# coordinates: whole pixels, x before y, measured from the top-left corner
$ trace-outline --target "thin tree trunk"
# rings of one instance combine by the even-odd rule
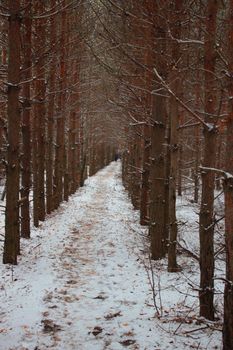
[[[64,70],[62,79],[63,81],[63,103],[64,125],[64,156],[63,160],[64,166],[64,200],[68,202],[70,192],[69,189],[71,177],[70,176],[70,168],[68,163],[69,159],[69,135],[67,135],[66,128],[69,128],[69,118],[66,117],[66,115],[71,116],[67,108],[67,95],[66,90],[69,85],[67,76],[70,70],[68,68],[68,63],[67,61],[70,55],[70,45],[68,33],[70,28],[69,25],[69,21],[71,21],[71,17],[68,17],[68,13],[63,13],[62,30],[62,44],[64,48],[64,52],[62,53],[64,62]]]
[[[78,130],[80,129],[79,135],[79,139],[77,153],[77,179],[79,179],[79,183],[81,187],[84,185],[84,180],[85,182],[86,177],[90,175],[87,171],[87,165],[89,165],[89,170],[90,168],[90,157],[89,159],[89,163],[87,163],[87,157],[89,144],[87,143],[89,142],[88,137],[84,132],[84,128],[85,122],[83,117],[79,116],[78,119]]]
[[[224,182],[225,204],[225,229],[226,251],[226,279],[224,293],[224,313],[223,336],[223,350],[229,350],[233,349],[233,155],[232,151],[233,147],[233,108],[232,99],[228,98],[230,103],[227,128],[227,138],[226,161],[226,171],[232,175],[227,177]],[[229,64],[228,71],[233,72],[233,0],[230,1],[229,16],[229,35],[228,50]],[[233,97],[233,82],[231,77],[228,84],[229,97]]]
[[[168,272],[176,272],[178,268],[177,261],[176,251],[177,233],[176,204],[176,190],[178,163],[178,152],[179,148],[178,143],[178,129],[177,131],[179,116],[179,110],[177,101],[174,97],[170,97],[170,163],[169,186],[169,224],[170,230],[169,235],[168,258]],[[172,89],[177,91],[178,97],[181,93],[181,83],[179,75],[179,67],[176,65],[180,65],[180,52],[179,45],[176,41],[174,44],[173,42],[172,55],[171,80]],[[183,5],[183,0],[176,0],[174,6],[174,22],[172,23],[173,35],[176,38],[180,38],[181,32],[181,13]]]
[[[200,127],[198,124],[195,128],[195,153],[194,178],[194,202],[197,203],[198,203],[199,197],[199,175],[200,157],[200,140],[199,131]]]
[[[19,161],[20,127],[19,87],[20,79],[20,52],[21,48],[20,27],[21,20],[20,5],[20,0],[9,0],[9,18],[8,45],[9,49],[8,64],[8,80],[7,107],[8,137],[7,158],[6,181],[6,206],[5,229],[5,239],[4,246],[3,263],[17,264],[17,255],[19,252]]]
[[[70,178],[71,182],[69,191],[71,195],[75,192],[77,183],[75,176],[76,174],[76,143],[75,145],[77,131],[76,130],[76,115],[75,111],[71,111],[70,113],[69,120],[69,146],[68,163]]]
[[[32,131],[32,162],[33,192],[33,222],[35,227],[39,226],[38,205],[38,200],[39,196],[38,189],[38,147],[37,130],[38,126],[37,119],[35,112],[35,108],[33,108]]]
[[[232,176],[225,179],[224,183],[225,205],[225,229],[226,251],[226,277],[224,293],[224,313],[223,336],[223,350],[229,350],[233,349],[233,158],[232,154],[233,144],[233,109],[231,105],[230,119],[229,117],[228,132],[226,164],[226,170],[232,174]],[[232,88],[231,95],[233,92],[233,86]],[[233,43],[233,41],[231,41],[231,46]],[[232,66],[233,69],[233,63]]]
[[[21,208],[21,236],[25,238],[30,238],[30,205],[29,196],[31,184],[31,122],[30,118],[31,114],[30,91],[31,68],[32,64],[31,58],[32,48],[32,44],[31,40],[32,32],[31,8],[32,4],[31,1],[27,1],[25,13],[24,17],[23,54],[23,79],[25,82],[23,85],[23,92],[22,90],[23,97],[22,128],[22,149],[23,153],[22,160],[22,174],[21,201],[22,199]]]
[[[166,205],[165,204],[164,215],[164,229],[165,249],[164,247],[166,254],[168,251],[168,242],[170,225],[169,224],[169,205],[170,207],[169,200],[169,184],[170,166],[171,162],[170,161],[170,146],[169,148],[170,142],[170,120],[171,119],[167,118],[166,125],[167,128],[166,132],[165,141],[167,148],[166,146],[165,159],[165,190],[164,197]]]
[[[166,102],[164,98],[158,95],[152,95],[152,117],[151,124],[152,122],[151,135],[151,157],[150,180],[151,185],[150,198],[150,207],[149,211],[150,215],[150,221],[149,232],[151,239],[151,247],[152,259],[156,260],[164,257],[166,253],[165,221],[165,205],[166,207],[165,198],[165,146],[166,114]],[[166,50],[166,37],[164,24],[159,18],[156,27],[155,37],[156,42],[155,44],[158,55],[156,62],[156,68],[161,76],[166,76],[166,65],[163,56]],[[157,5],[155,5],[154,12],[156,13],[157,9]],[[156,86],[155,89],[160,88],[160,86]]]
[[[68,201],[69,197],[69,189],[70,177],[68,161],[68,151],[69,151],[67,146],[65,146],[64,149],[64,166],[65,170],[64,175],[64,201]],[[69,147],[69,144],[68,145]]]
[[[200,291],[199,295],[200,305],[200,315],[208,319],[213,320],[214,318],[214,307],[213,303],[214,293],[214,284],[213,280],[214,274],[214,221],[213,214],[214,194],[215,174],[210,171],[202,171],[202,191],[199,226],[200,246]],[[216,20],[217,16],[218,4],[218,0],[209,0],[207,5],[206,24],[206,30],[204,50],[204,57],[205,79],[204,85],[205,97],[205,121],[209,127],[204,129],[204,153],[203,166],[214,168],[215,166],[216,152],[216,141],[217,135],[216,131],[215,102],[215,78],[214,74],[215,70],[215,60],[216,56],[215,47]]]
[[[143,134],[144,142],[143,149],[144,147],[143,154],[143,163],[142,184],[141,193],[140,208],[140,224],[143,225],[148,225],[149,223],[149,192],[150,164],[150,155],[151,139],[150,122],[148,117],[145,123]]]
[[[170,150],[170,162],[169,185],[169,231],[168,254],[168,272],[176,272],[178,268],[177,262],[176,251],[177,231],[176,206],[176,184],[178,160],[178,133],[177,129],[178,121],[178,106],[176,101],[171,97],[170,122],[171,126],[170,127],[170,142],[169,146]],[[174,79],[174,75],[172,78]]]
[[[40,221],[44,221],[45,217],[45,191],[44,189],[45,179],[44,175],[45,171],[45,118],[46,114],[45,99],[46,90],[45,71],[45,60],[44,55],[46,34],[45,27],[46,23],[44,19],[41,19],[36,22],[36,50],[39,57],[38,61],[36,65],[36,74],[37,78],[36,83],[36,98],[38,102],[35,107],[35,111],[38,122],[37,136],[38,140],[38,195],[39,193],[38,202],[38,217]],[[43,1],[37,1],[37,13],[40,14],[44,12],[45,8]]]
[[[181,143],[179,144],[179,148],[178,165],[178,196],[182,196],[182,173],[183,157],[183,147]],[[179,139],[181,139],[181,137],[179,134]]]
[[[65,93],[66,83],[66,78],[65,53],[65,41],[66,19],[66,12],[61,14],[62,18],[62,22],[60,32],[60,74],[59,89],[60,91],[58,95],[58,105],[57,126],[56,143],[55,166],[55,177],[54,175],[55,194],[54,198],[55,202],[55,208],[57,208],[64,198],[64,178],[66,169],[65,144],[65,108],[64,110],[65,103],[65,99],[66,91]]]
[[[152,80],[153,76],[152,69],[153,58],[152,49],[152,29],[150,23],[147,28],[145,33],[147,46],[146,48],[145,61],[146,66],[145,77],[145,82],[147,91],[145,93],[145,112],[146,110],[145,124],[143,130],[143,161],[142,182],[141,189],[140,212],[140,225],[149,225],[149,194],[150,162],[151,140],[151,129],[150,125],[151,113],[151,100]],[[150,10],[150,1],[146,1],[144,6],[148,6],[148,10]]]
[[[39,224],[39,220],[43,221],[45,218],[45,198],[44,187],[45,157],[45,115],[46,111],[45,106],[45,95],[46,91],[45,74],[45,61],[44,57],[45,39],[45,19],[40,19],[35,22],[34,47],[36,59],[35,70],[36,79],[34,87],[35,101],[33,112],[33,131],[32,135],[33,143],[33,212],[34,224],[37,228]],[[35,3],[34,8],[35,13],[39,15],[44,11],[45,7],[42,1],[37,0]]]
[[[222,163],[221,159],[222,153],[221,147],[222,149],[222,137],[221,130],[217,138],[217,150],[216,163],[216,167],[217,169],[221,169],[222,167]],[[221,178],[219,174],[216,174],[215,178],[215,182],[216,190],[220,191],[221,189]]]
[[[50,62],[49,79],[49,99],[48,103],[47,124],[47,136],[46,159],[46,210],[49,215],[54,209],[53,190],[53,170],[54,162],[53,155],[54,151],[53,146],[54,142],[54,123],[55,101],[55,73],[56,75],[55,64],[56,62],[54,49],[56,40],[56,21],[54,17],[50,17],[50,31],[49,35],[51,55],[52,55]],[[55,7],[56,0],[51,0],[51,8]]]

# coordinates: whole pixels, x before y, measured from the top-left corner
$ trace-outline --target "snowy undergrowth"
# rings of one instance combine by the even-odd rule
[[[120,162],[114,162],[87,181],[84,186],[54,213],[37,229],[33,229],[31,240],[24,240],[22,246],[22,254],[16,267],[0,265],[1,273],[0,296],[1,300],[0,323],[0,349],[35,350],[53,349],[62,350],[103,350],[138,349],[142,350],[205,349],[221,349],[221,334],[218,323],[207,323],[197,318],[198,312],[197,292],[192,288],[199,278],[197,264],[189,257],[180,256],[179,262],[183,270],[176,274],[166,273],[166,260],[153,263],[153,280],[151,275],[150,262],[146,253],[147,241],[147,231],[138,224],[139,218],[138,212],[134,210],[123,188],[120,177]],[[179,218],[182,222],[187,216],[195,222],[196,218],[184,208],[186,204],[179,202]],[[154,299],[151,289],[154,280]]]

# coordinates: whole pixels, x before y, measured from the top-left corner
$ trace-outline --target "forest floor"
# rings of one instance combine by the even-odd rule
[[[13,267],[0,264],[0,304],[0,350],[42,350],[46,349],[69,350],[105,350],[135,349],[146,350],[221,349],[221,322],[208,323],[198,317],[198,297],[194,287],[198,280],[198,264],[190,257],[179,255],[179,263],[182,268],[181,272],[174,274],[166,272],[166,260],[151,263],[147,253],[148,245],[147,230],[139,225],[139,213],[134,210],[122,185],[120,174],[121,170],[121,162],[114,162],[86,181],[85,185],[44,222],[38,229],[33,229],[31,240],[23,240],[22,251],[18,265]],[[188,231],[187,240],[194,235],[193,228],[196,224],[196,214],[192,211],[196,208],[190,205],[184,198],[178,202],[181,235]],[[185,224],[189,219],[189,227]]]

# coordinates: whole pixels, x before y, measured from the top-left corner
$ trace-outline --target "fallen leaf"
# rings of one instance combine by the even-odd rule
[[[45,333],[56,332],[62,330],[62,328],[58,325],[53,322],[54,321],[50,319],[46,319],[41,321],[43,325],[43,332]]]
[[[103,329],[99,326],[95,326],[92,332],[93,335],[96,336],[101,333],[102,333]]]
[[[75,280],[69,280],[65,283],[69,284],[73,284],[71,285],[77,284],[77,281]]]
[[[121,311],[119,311],[115,313],[111,313],[103,317],[107,320],[120,316],[122,316]]]
[[[7,333],[8,330],[3,328],[4,329],[0,329],[0,333]]]
[[[136,343],[136,340],[130,339],[125,340],[120,342],[119,343],[124,346],[129,346]]]
[[[126,337],[131,337],[135,335],[133,331],[129,331],[125,333],[122,335]]]
[[[100,294],[100,295],[97,296],[92,299],[95,299],[104,300],[108,298],[107,296],[104,296]]]

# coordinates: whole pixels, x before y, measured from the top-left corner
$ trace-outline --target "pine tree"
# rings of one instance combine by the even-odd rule
[[[21,47],[20,27],[21,25],[21,5],[20,0],[9,0],[9,19],[8,42],[8,75],[7,110],[7,153],[6,176],[6,207],[5,230],[5,236],[3,262],[6,263],[17,264],[17,256],[20,250],[19,241],[19,234],[20,230],[19,219],[19,159],[20,135],[20,110],[19,99],[20,85]]]

